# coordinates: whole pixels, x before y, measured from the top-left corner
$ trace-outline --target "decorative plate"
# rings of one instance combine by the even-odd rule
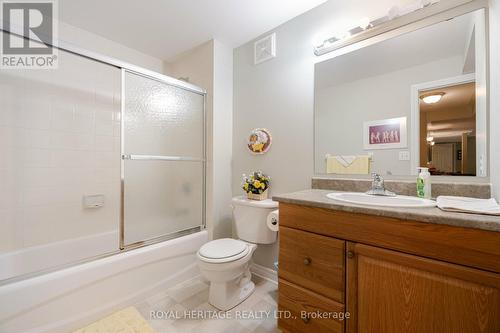
[[[266,153],[269,149],[272,143],[272,138],[270,133],[267,129],[263,128],[259,128],[252,130],[248,139],[247,146],[250,151],[254,154],[262,154]]]

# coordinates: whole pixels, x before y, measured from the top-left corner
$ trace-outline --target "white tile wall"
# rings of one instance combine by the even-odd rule
[[[118,229],[119,219],[120,175],[120,70],[106,65],[60,51],[59,56],[59,69],[50,71],[42,70],[13,70],[0,72],[0,253],[63,240],[95,234]],[[82,196],[89,194],[105,194],[105,206],[97,209],[83,209]],[[114,244],[109,244],[109,251],[117,249],[118,238]]]

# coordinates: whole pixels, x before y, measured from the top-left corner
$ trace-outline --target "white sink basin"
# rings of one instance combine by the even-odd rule
[[[399,196],[392,197],[369,195],[364,193],[350,192],[340,192],[338,193],[331,193],[327,194],[327,197],[335,200],[349,203],[373,206],[396,207],[414,208],[418,208],[435,207],[436,203],[435,201],[408,196]]]

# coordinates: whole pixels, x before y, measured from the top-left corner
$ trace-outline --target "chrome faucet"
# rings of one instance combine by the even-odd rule
[[[384,180],[380,175],[376,173],[372,173],[373,180],[372,181],[372,186],[370,190],[365,193],[371,195],[384,196],[395,196],[397,195],[393,192],[389,191],[385,189],[385,185]]]

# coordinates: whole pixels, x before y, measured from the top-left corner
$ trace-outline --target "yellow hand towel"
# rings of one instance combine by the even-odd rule
[[[370,164],[371,156],[367,155],[360,155],[356,156],[327,156],[327,174],[370,174]]]

